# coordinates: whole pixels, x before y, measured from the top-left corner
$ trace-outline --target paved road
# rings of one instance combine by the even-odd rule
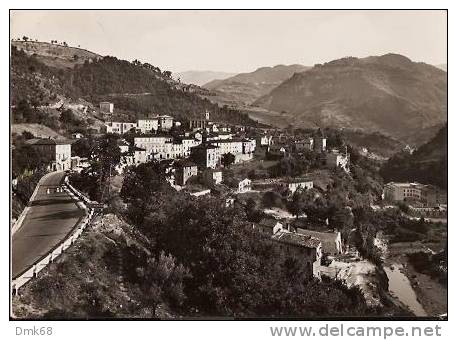
[[[12,274],[13,280],[58,244],[74,227],[85,214],[85,212],[77,206],[75,201],[64,191],[59,193],[56,192],[56,188],[62,183],[65,174],[62,172],[51,174],[41,182],[36,195],[20,229],[12,236]],[[50,189],[50,194],[47,194],[47,189]]]

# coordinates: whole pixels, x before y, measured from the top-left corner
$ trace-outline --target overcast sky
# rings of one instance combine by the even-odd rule
[[[362,57],[393,52],[402,54],[415,61],[422,61],[432,64],[447,63],[446,11],[11,11],[11,38],[26,36],[43,41],[57,40],[66,42],[72,46],[79,46],[103,55],[110,55],[129,60],[138,59],[174,72],[190,70],[206,70],[236,72],[248,72],[262,66],[273,66],[279,64],[295,64],[312,65],[348,56]]]

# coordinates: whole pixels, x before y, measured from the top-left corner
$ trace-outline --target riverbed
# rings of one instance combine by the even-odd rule
[[[389,292],[396,298],[404,305],[410,309],[416,316],[421,317],[427,316],[427,314],[423,307],[419,302],[417,298],[416,294],[408,278],[402,271],[403,265],[398,263],[394,263],[389,266],[385,266],[384,269],[386,273],[389,280]]]

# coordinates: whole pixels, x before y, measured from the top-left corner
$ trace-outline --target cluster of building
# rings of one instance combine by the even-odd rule
[[[327,150],[327,138],[321,134],[322,135],[298,139],[293,138],[281,133],[275,136],[269,135],[262,135],[257,138],[258,145],[265,150],[265,153],[274,157],[284,157],[294,153],[299,154],[306,152],[313,152],[320,153],[322,157],[322,162],[329,168],[340,168],[349,173],[350,160],[350,156],[347,151],[347,147],[343,152],[337,149]]]
[[[105,123],[106,133],[123,134],[131,131],[135,132],[144,133],[162,131],[167,131],[171,130],[174,125],[179,127],[180,122],[175,121],[174,118],[168,115],[155,115],[155,116],[139,119],[135,122],[122,122],[110,121]]]

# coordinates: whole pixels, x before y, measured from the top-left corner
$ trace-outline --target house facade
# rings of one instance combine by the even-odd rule
[[[193,176],[197,176],[198,172],[198,169],[196,164],[192,162],[188,161],[183,161],[176,164],[175,177],[176,184],[182,186],[186,185],[187,181]]]
[[[159,126],[159,122],[158,118],[145,118],[143,119],[138,119],[137,123],[137,127],[142,133],[146,133],[154,131],[157,131]]]
[[[221,156],[220,150],[217,146],[210,144],[202,144],[191,148],[191,159],[199,166],[205,168],[210,168],[214,169],[220,164]]]
[[[311,236],[290,232],[286,230],[280,230],[272,235],[271,239],[279,243],[281,252],[284,258],[289,257],[297,259],[302,264],[305,274],[309,278],[314,277],[320,279],[320,271],[322,255],[322,245],[320,240]]]
[[[108,133],[119,134],[123,134],[133,129],[137,129],[137,123],[127,122],[106,122],[105,124],[106,132]]]
[[[26,142],[33,147],[49,164],[49,168],[52,170],[56,170],[58,171],[71,169],[71,142],[66,140],[44,139],[31,139]]]

